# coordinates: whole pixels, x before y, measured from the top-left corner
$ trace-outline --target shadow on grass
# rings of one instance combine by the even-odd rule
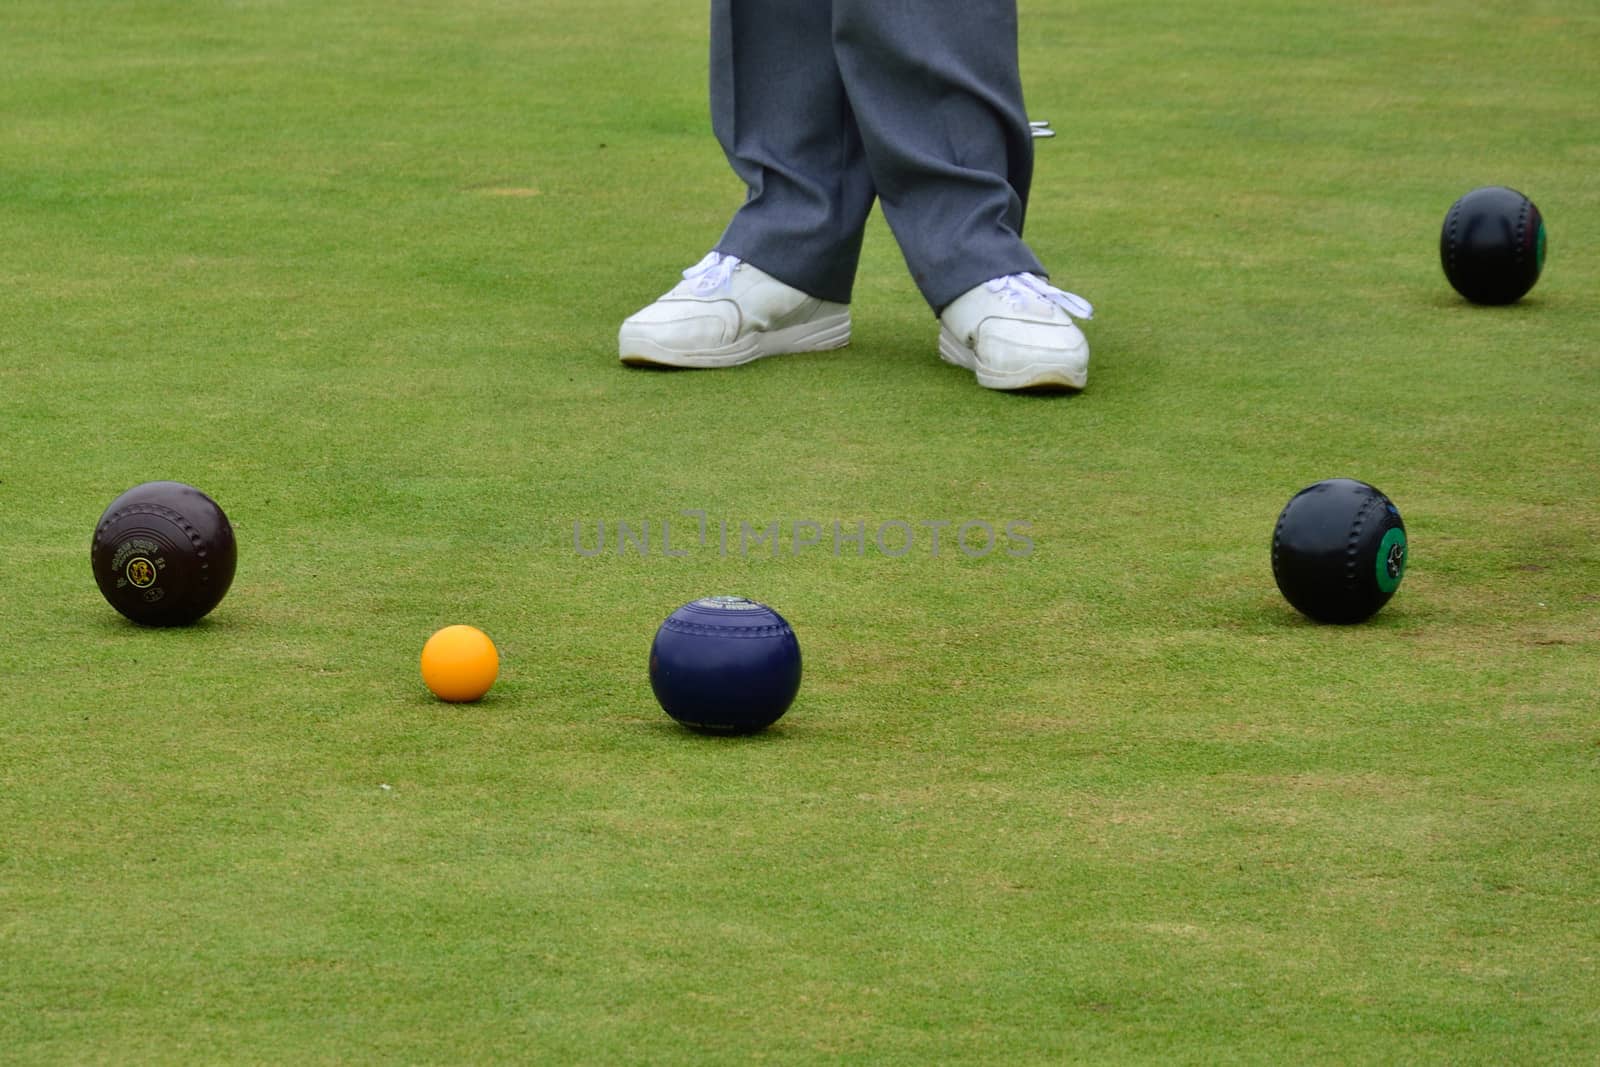
[[[640,727],[645,733],[669,742],[693,743],[716,745],[768,745],[782,743],[793,738],[792,731],[779,722],[763,730],[751,733],[735,733],[695,730],[668,719],[655,720],[632,720],[632,724]]]
[[[1470,301],[1446,287],[1443,291],[1434,290],[1423,304],[1434,309],[1486,315],[1518,316],[1538,313],[1547,302],[1540,296],[1529,294],[1509,304],[1478,304]]]
[[[99,614],[92,626],[97,633],[107,636],[119,636],[128,634],[153,635],[152,640],[173,640],[194,639],[194,634],[218,637],[232,633],[247,632],[256,628],[250,620],[231,615],[218,616],[208,615],[191,623],[181,625],[157,626],[140,624],[114,612]]]
[[[1390,611],[1385,608],[1363,620],[1347,623],[1324,622],[1313,619],[1286,605],[1279,609],[1260,609],[1238,618],[1246,629],[1262,629],[1278,631],[1305,631],[1309,630],[1340,631],[1353,631],[1365,629],[1396,630],[1408,628],[1404,611]]]
[[[1019,398],[1023,401],[1059,400],[1079,396],[1082,390],[1056,385],[1047,385],[1024,389],[1000,391],[1007,396]]]

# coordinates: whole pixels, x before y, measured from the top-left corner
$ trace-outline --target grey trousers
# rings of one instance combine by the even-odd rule
[[[748,196],[715,246],[814,296],[843,303],[850,300],[865,224],[876,198],[919,289],[936,312],[979,283],[1004,274],[1044,270],[1021,236],[1034,155],[1018,70],[1016,0],[712,0],[710,73],[713,128],[735,172],[748,185]]]

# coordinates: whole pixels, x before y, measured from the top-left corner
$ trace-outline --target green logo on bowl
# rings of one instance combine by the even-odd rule
[[[1375,566],[1377,584],[1380,590],[1386,593],[1392,593],[1399,585],[1405,570],[1407,559],[1407,542],[1404,529],[1396,526],[1387,532],[1380,543],[1376,556]]]

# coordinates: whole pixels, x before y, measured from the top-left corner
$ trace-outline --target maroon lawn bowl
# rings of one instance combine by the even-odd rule
[[[237,554],[234,532],[226,515],[213,499],[195,487],[170,480],[139,484],[114,499],[97,522],[91,546],[91,561],[96,581],[106,600],[125,617],[141,625],[156,627],[182,626],[193,623],[213,610],[227,593],[235,573]]]

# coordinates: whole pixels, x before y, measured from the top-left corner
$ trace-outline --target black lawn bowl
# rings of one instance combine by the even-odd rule
[[[1518,301],[1532,288],[1540,276],[1546,255],[1546,231],[1539,209],[1522,193],[1498,185],[1475,189],[1458,199],[1448,212],[1441,231],[1440,254],[1444,272],[1451,285],[1468,301],[1482,305],[1506,305]]]
[[[1272,571],[1279,589],[1292,606],[1313,620],[1328,623],[1358,623],[1372,616],[1392,598],[1404,574],[1408,556],[1406,533],[1399,511],[1386,495],[1367,483],[1350,479],[1331,479],[1315,483],[1295,494],[1283,509],[1276,523],[1271,552]]]

